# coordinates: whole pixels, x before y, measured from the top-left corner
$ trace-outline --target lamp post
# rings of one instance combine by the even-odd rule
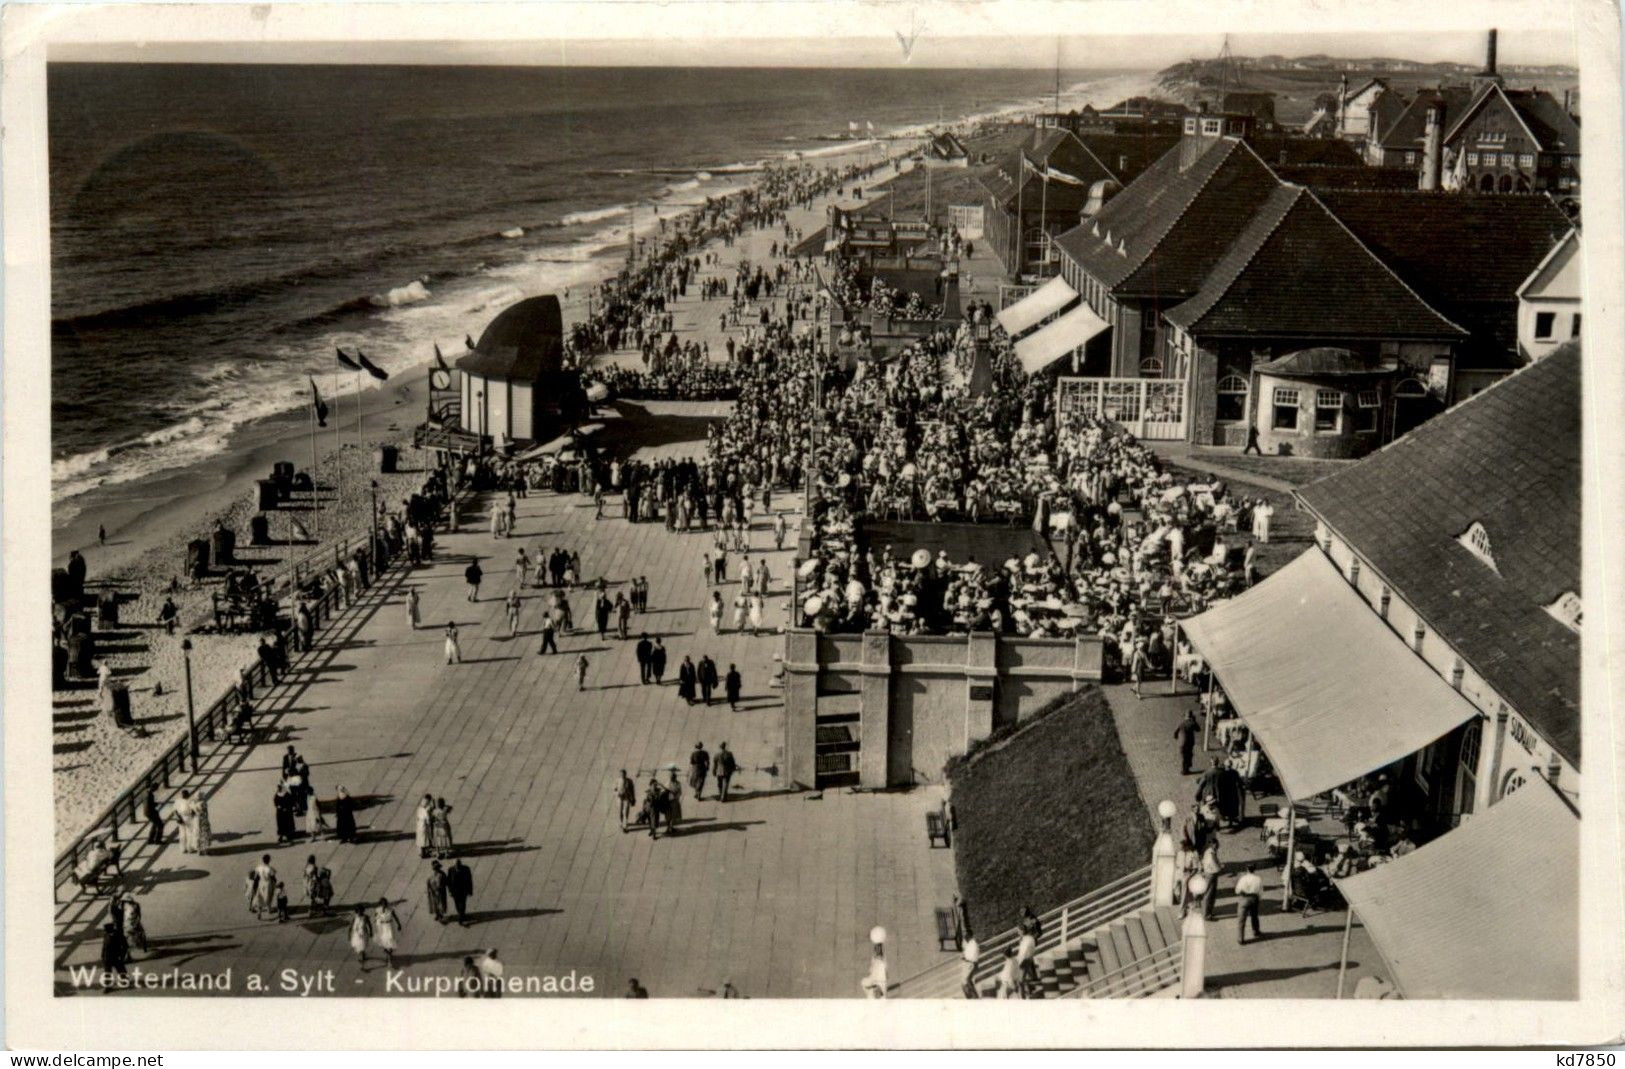
[[[374,478],[370,483],[371,501],[371,542],[369,552],[369,562],[375,576],[378,569],[378,547],[379,543],[377,499],[378,483]]]
[[[190,660],[192,645],[189,638],[183,638],[181,646],[183,657],[186,692],[186,698],[192,768],[193,773],[197,771],[199,755],[195,715],[192,674]]]
[[[1177,850],[1171,828],[1172,819],[1177,815],[1177,806],[1170,799],[1159,802],[1158,811],[1161,822],[1161,829],[1154,843],[1152,857],[1152,901],[1155,906],[1172,906],[1177,877],[1176,866]]]
[[[1201,900],[1208,888],[1208,878],[1199,873],[1190,878],[1186,893],[1188,910],[1182,925],[1183,961],[1180,998],[1198,998],[1203,996],[1205,985],[1205,944],[1206,938],[1205,921],[1202,914]]]

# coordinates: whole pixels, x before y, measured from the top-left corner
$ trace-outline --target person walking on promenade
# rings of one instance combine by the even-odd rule
[[[749,598],[748,612],[750,629],[753,636],[759,635],[763,628],[765,598],[763,594],[758,593]]]
[[[721,742],[717,753],[712,756],[711,767],[717,784],[718,801],[727,802],[731,781],[737,769],[737,763],[734,754],[728,750],[727,742]]]
[[[1021,983],[1018,959],[1018,948],[1014,946],[1006,947],[1005,960],[996,980],[996,997],[1000,999],[1013,999],[1021,997]]]
[[[504,526],[506,518],[506,512],[501,502],[493,501],[489,515],[491,537],[494,539],[504,537],[505,533]]]
[[[663,685],[663,679],[667,664],[667,652],[661,639],[657,636],[654,640],[654,646],[650,655],[650,668],[656,685]]]
[[[691,754],[690,759],[689,785],[697,802],[703,798],[703,791],[710,767],[710,758],[704,747],[702,742],[697,742]]]
[[[980,947],[970,930],[966,928],[961,948],[961,989],[966,999],[980,999],[980,994],[975,983],[975,973],[980,957]]]
[[[301,601],[296,612],[295,622],[300,638],[300,648],[305,651],[310,651],[313,647],[313,636],[314,626],[313,617],[307,602]]]
[[[781,512],[775,515],[773,530],[773,535],[776,549],[782,550],[787,533],[787,523],[784,514]]]
[[[429,812],[429,830],[431,850],[437,858],[445,859],[453,849],[453,840],[450,819],[451,807],[442,796],[435,803]]]
[[[615,605],[618,637],[623,641],[629,639],[629,625],[632,609],[631,603],[627,599],[624,594],[618,593]]]
[[[1200,729],[1193,711],[1187,710],[1185,717],[1175,729],[1174,737],[1177,741],[1181,760],[1182,775],[1190,774],[1195,741]]]
[[[290,918],[289,901],[286,883],[282,881],[277,882],[275,896],[275,910],[278,923],[286,923]]]
[[[635,784],[627,774],[626,769],[621,769],[619,779],[614,790],[614,795],[617,801],[619,822],[623,832],[627,829],[629,816],[636,811],[636,791]]]
[[[720,634],[722,621],[724,613],[724,607],[721,596],[720,591],[713,590],[708,605],[708,616],[714,634]]]
[[[1257,583],[1256,543],[1249,541],[1244,552],[1243,565],[1243,571],[1245,584],[1249,589]]]
[[[398,936],[401,926],[400,920],[386,897],[382,897],[373,913],[373,929],[375,940],[384,953],[387,966],[393,968],[395,961],[395,952],[398,946]]]
[[[886,999],[889,985],[887,965],[882,944],[874,944],[869,969],[860,983],[860,987],[867,999]]]
[[[292,842],[297,836],[294,812],[294,798],[285,781],[277,784],[273,797],[273,803],[278,844]]]
[[[717,552],[713,562],[714,580],[716,585],[721,585],[726,582],[727,566],[727,553],[719,530],[719,539]]]
[[[527,585],[531,564],[530,560],[524,548],[520,547],[517,552],[515,567],[518,588],[523,588]]]
[[[733,600],[733,625],[736,633],[744,633],[746,626],[749,609],[749,599],[743,587]]]
[[[471,869],[460,859],[455,859],[446,873],[446,888],[456,912],[458,923],[463,926],[468,926],[467,911],[468,902],[474,892],[474,888]]]
[[[359,965],[365,970],[366,964],[366,950],[373,936],[372,925],[363,905],[357,904],[354,909],[350,924],[349,945],[356,954]]]
[[[100,949],[100,958],[103,969],[110,974],[116,974],[122,977],[128,976],[127,966],[130,960],[130,950],[128,940],[115,923],[106,923],[102,925],[103,937]]]
[[[426,891],[430,913],[437,922],[443,925],[446,921],[447,905],[447,878],[441,864],[438,860],[431,863],[431,870],[426,882]]]
[[[651,679],[651,659],[653,648],[647,633],[642,633],[635,649],[635,655],[639,668],[640,684],[648,684]]]
[[[510,634],[510,638],[517,637],[519,628],[519,620],[522,603],[518,589],[516,588],[511,590],[505,601],[505,610]]]
[[[696,702],[696,685],[698,681],[698,672],[690,656],[686,654],[679,668],[678,683],[678,696],[683,699],[691,706]]]
[[[595,621],[600,641],[605,640],[613,606],[606,594],[600,592],[595,599],[594,608]]]
[[[474,558],[464,570],[465,581],[468,586],[467,600],[472,603],[476,603],[479,599],[479,589],[483,576],[478,560]]]
[[[180,797],[174,802],[172,815],[179,827],[181,847],[184,853],[199,853],[196,817],[198,804],[193,800],[189,789],[183,789],[180,793]]]
[[[1256,874],[1256,864],[1248,863],[1243,875],[1238,878],[1235,887],[1235,892],[1239,898],[1237,936],[1238,942],[1243,945],[1247,942],[1246,929],[1250,918],[1254,939],[1262,939],[1259,918],[1259,910],[1263,886],[1261,878]]]
[[[576,661],[576,672],[578,680],[578,691],[585,691],[585,680],[590,664],[589,660],[585,653],[580,653]]]
[[[1204,920],[1213,920],[1218,886],[1218,879],[1222,872],[1222,866],[1219,860],[1219,838],[1215,835],[1209,837],[1200,862],[1200,872],[1207,882],[1207,886],[1202,898],[1201,911]]]
[[[278,880],[276,871],[271,864],[271,855],[265,854],[251,872],[252,894],[250,902],[250,909],[258,919],[263,919],[263,914],[273,908],[274,900],[274,890]]]
[[[552,612],[547,612],[542,615],[541,625],[542,641],[537,655],[559,652],[556,642],[556,625]]]
[[[161,845],[165,838],[165,823],[155,791],[149,790],[143,804],[143,815],[149,825],[147,842],[151,845]]]
[[[307,900],[308,911],[310,915],[314,916],[316,912],[315,904],[318,896],[318,884],[320,869],[315,854],[307,855],[307,860],[301,874],[303,891]]]
[[[357,830],[355,818],[355,803],[344,787],[339,786],[335,803],[336,840],[341,843],[354,843],[357,839]]]
[[[669,779],[665,789],[668,808],[667,822],[668,834],[675,834],[678,826],[682,819],[682,787],[679,781],[677,769],[673,766],[669,772]]]
[[[714,691],[719,682],[715,662],[706,654],[697,665],[697,677],[704,703],[707,707],[712,704]]]
[[[730,663],[729,669],[724,680],[724,688],[726,697],[731,710],[737,711],[737,703],[740,697],[742,686],[742,677],[735,664]]]
[[[485,997],[500,998],[503,990],[505,967],[498,957],[497,948],[489,948],[477,963],[481,976],[480,986]]]
[[[455,621],[448,621],[444,633],[444,641],[445,663],[449,665],[462,663],[462,659],[459,638],[459,630]]]
[[[414,840],[420,852],[420,858],[428,858],[432,841],[430,832],[431,814],[434,807],[434,797],[427,792],[416,808],[414,815]]]
[[[411,630],[416,631],[420,626],[420,606],[419,597],[416,588],[409,588],[406,597],[406,606]]]

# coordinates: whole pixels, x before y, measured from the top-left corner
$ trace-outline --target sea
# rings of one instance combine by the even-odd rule
[[[184,466],[221,451],[244,423],[305,404],[313,374],[324,391],[359,389],[352,374],[334,380],[335,346],[359,350],[388,371],[431,361],[435,345],[454,353],[502,307],[525,296],[580,286],[607,275],[628,246],[629,230],[652,231],[667,216],[747,183],[764,161],[837,151],[860,139],[912,135],[936,125],[1013,113],[1049,104],[1058,79],[1054,70],[896,70],[131,64],[54,64],[47,69],[51,248],[53,524],[58,526],[95,502],[97,492]],[[1063,106],[1130,95],[1141,77],[1120,72],[1063,71]]]

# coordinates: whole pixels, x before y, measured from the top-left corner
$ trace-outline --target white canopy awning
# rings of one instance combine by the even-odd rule
[[[1537,779],[1436,840],[1407,855],[1337,882],[1391,970],[1393,982],[1408,999],[1572,1000],[1579,998],[1579,818],[1551,786]]]
[[[1304,800],[1417,752],[1477,715],[1477,710],[1406,645],[1357,594],[1322,552],[1312,548],[1252,589],[1182,623],[1183,632],[1211,666],[1226,695],[1272,762],[1290,799]]]
[[[1107,324],[1084,303],[1077,306],[1033,334],[1016,342],[1016,352],[1024,370],[1028,375],[1036,374],[1083,345],[1106,328]]]
[[[1022,299],[998,312],[996,318],[1010,336],[1014,338],[1067,305],[1078,297],[1078,293],[1060,277],[1055,276]]]

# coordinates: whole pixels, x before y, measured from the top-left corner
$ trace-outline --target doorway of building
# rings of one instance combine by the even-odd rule
[[[859,785],[861,762],[861,713],[855,710],[815,715],[815,789]]]

